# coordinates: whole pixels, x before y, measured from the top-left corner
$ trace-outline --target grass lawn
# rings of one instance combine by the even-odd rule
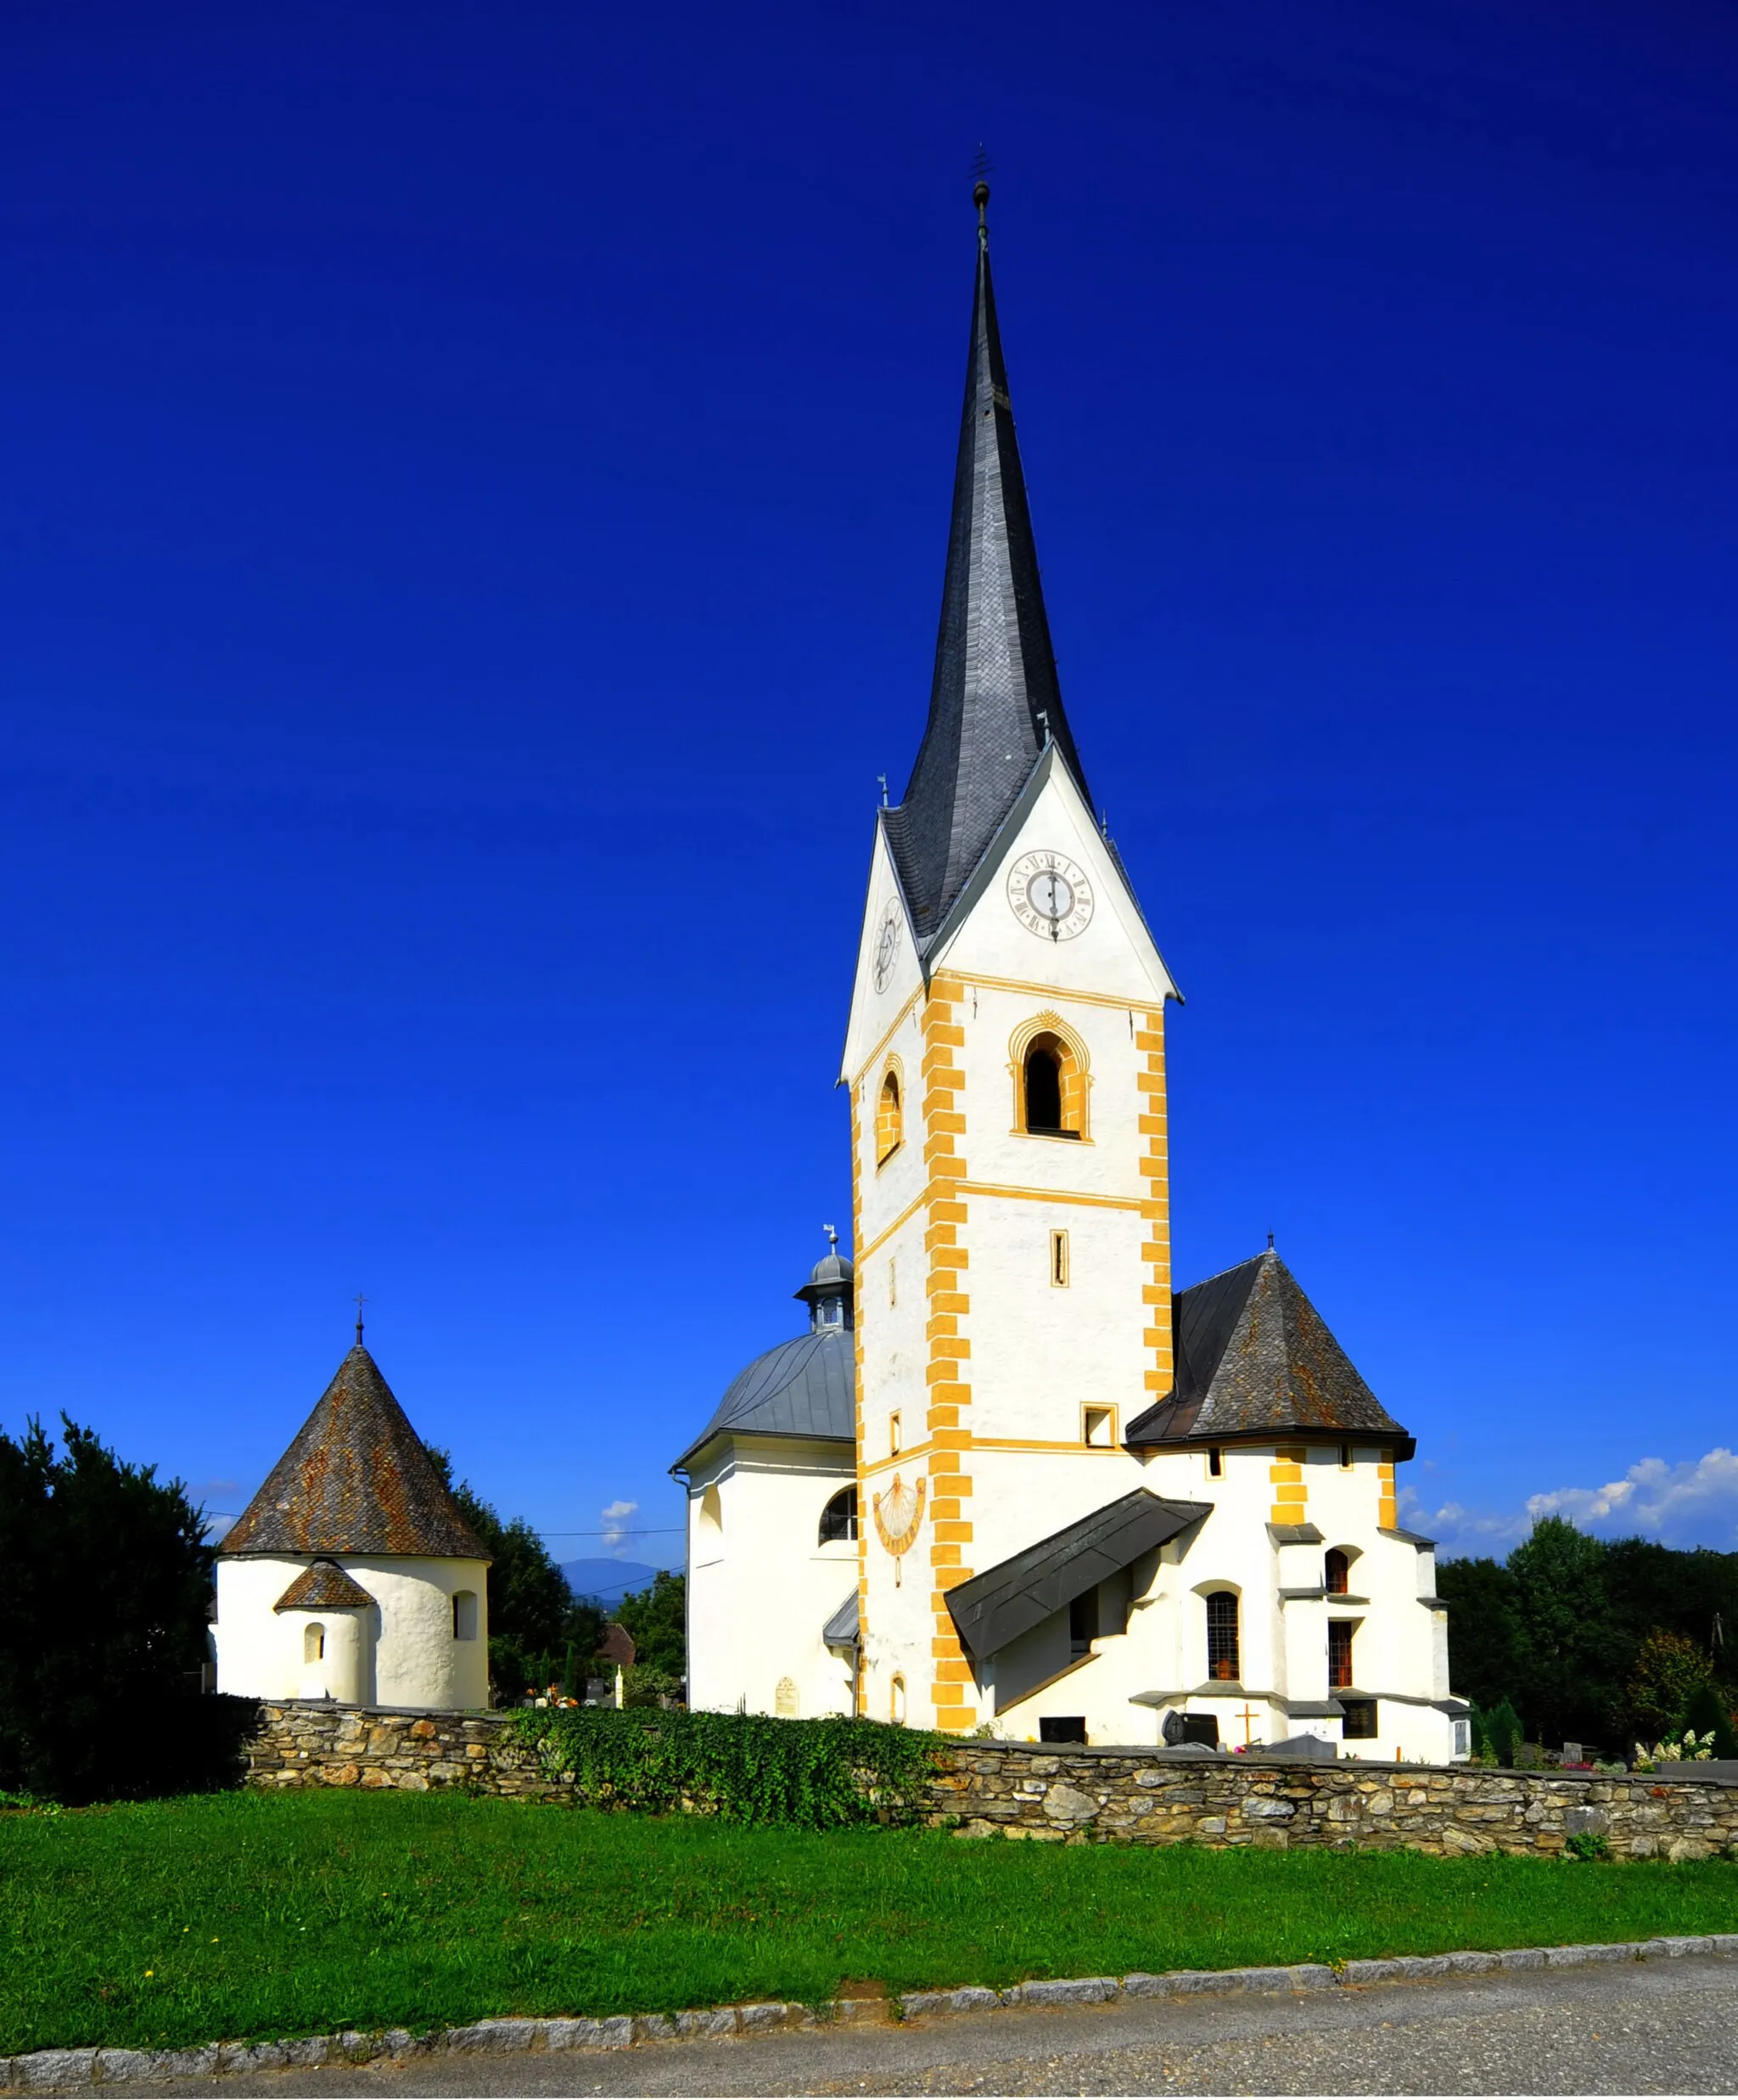
[[[451,1795],[314,1793],[211,1796],[42,1816],[0,1814],[0,1902],[10,1944],[0,1989],[0,2054],[76,2044],[158,2046],[394,2025],[418,2028],[490,2016],[668,2010],[758,1998],[826,2000],[845,1978],[883,1979],[892,1991],[1037,1977],[1310,1960],[1738,1929],[1738,1865],[1561,1864],[1530,1860],[962,1843],[941,1833],[866,1829],[822,1833],[603,1814]]]

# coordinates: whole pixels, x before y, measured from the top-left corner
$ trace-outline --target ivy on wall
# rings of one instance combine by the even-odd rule
[[[577,1797],[588,1805],[649,1812],[698,1812],[746,1823],[826,1828],[871,1822],[903,1823],[918,1821],[941,1738],[917,1731],[844,1716],[805,1720],[664,1710],[663,1708],[521,1710],[513,1718],[513,1732],[522,1745],[534,1750],[551,1777],[572,1777]]]

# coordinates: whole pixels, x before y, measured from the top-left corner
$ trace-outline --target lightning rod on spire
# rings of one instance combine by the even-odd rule
[[[355,1302],[357,1309],[356,1324],[356,1339],[358,1345],[362,1344],[363,1334],[363,1317],[362,1309],[366,1301],[362,1294],[359,1292],[356,1296]]]

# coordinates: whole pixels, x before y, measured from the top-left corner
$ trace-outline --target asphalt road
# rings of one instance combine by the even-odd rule
[[[930,2094],[1738,2093],[1738,1963],[1691,1958],[1555,1971],[1527,1971],[1306,1994],[949,2015],[884,2028],[815,2029],[723,2041],[658,2044],[630,2051],[435,2058],[404,2066],[283,2073],[132,2088],[142,2095],[342,2100],[347,2096]]]

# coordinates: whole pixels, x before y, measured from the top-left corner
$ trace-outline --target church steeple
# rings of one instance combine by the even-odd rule
[[[985,215],[989,186],[980,180],[974,191],[979,223],[973,321],[940,621],[927,728],[902,803],[886,815],[888,833],[920,941],[935,933],[1028,779],[1046,743],[1054,744],[1085,795],[1085,781],[1062,706],[1046,611],[996,317]]]

